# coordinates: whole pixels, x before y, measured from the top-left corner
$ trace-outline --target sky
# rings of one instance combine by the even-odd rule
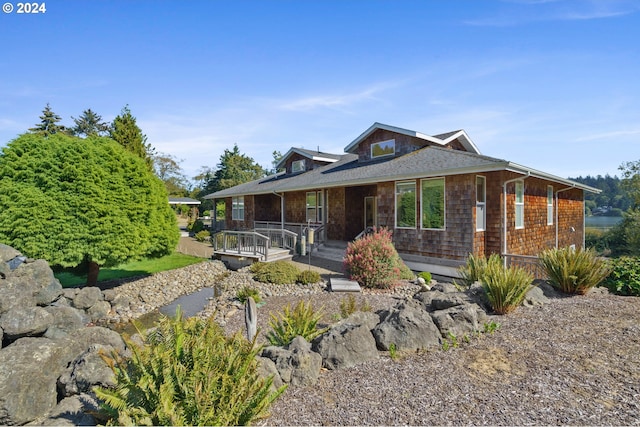
[[[272,165],[274,149],[284,154],[294,146],[338,154],[372,124],[378,122],[432,135],[463,128],[482,153],[562,177],[618,175],[621,163],[640,160],[640,0],[426,0],[416,1],[348,0],[172,1],[118,0],[46,0],[44,13],[18,13],[19,2],[1,0],[0,32],[0,148],[37,123],[47,102],[67,127],[89,107],[110,122],[127,104],[155,151],[179,158],[185,175],[192,178],[204,167],[216,168],[225,149],[237,148],[268,170]]]

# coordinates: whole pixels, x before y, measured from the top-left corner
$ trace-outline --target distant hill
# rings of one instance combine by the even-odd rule
[[[589,192],[585,192],[585,207],[587,215],[597,215],[618,216],[632,206],[632,199],[620,188],[621,179],[616,176],[612,177],[608,174],[604,176],[598,175],[594,177],[590,176],[573,178],[568,178],[581,183],[602,190],[601,194],[594,194]]]

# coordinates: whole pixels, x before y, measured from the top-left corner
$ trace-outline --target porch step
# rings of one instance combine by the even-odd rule
[[[293,255],[290,250],[286,249],[279,249],[271,248],[270,250],[269,248],[269,253],[268,260],[265,261],[268,262],[272,262],[280,260],[290,261],[293,257]]]

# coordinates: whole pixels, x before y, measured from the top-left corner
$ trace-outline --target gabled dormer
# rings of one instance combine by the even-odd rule
[[[376,122],[345,148],[345,152],[358,155],[359,162],[389,159],[407,154],[431,145],[446,148],[480,154],[479,150],[469,138],[464,130],[460,130],[432,136],[409,130]]]
[[[339,155],[293,147],[287,152],[276,165],[276,170],[285,169],[285,174],[295,174],[305,172],[340,160],[341,156]]]

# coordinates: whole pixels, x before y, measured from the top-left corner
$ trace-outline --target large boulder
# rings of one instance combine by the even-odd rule
[[[382,350],[389,350],[392,343],[398,351],[414,351],[432,348],[439,347],[441,343],[441,334],[427,311],[426,312],[421,304],[411,300],[408,300],[389,310],[381,312],[381,321],[372,331],[378,347]]]
[[[27,425],[48,426],[92,426],[100,424],[96,420],[90,413],[96,414],[99,410],[99,404],[94,395],[84,393],[63,398],[51,411],[44,416],[37,419]]]
[[[311,385],[315,384],[319,376],[322,365],[322,359],[321,355],[311,350],[311,344],[302,337],[298,336],[286,347],[271,346],[267,347],[262,350],[261,356],[269,359],[273,361],[280,376],[281,380],[285,383],[293,385]]]
[[[258,374],[261,378],[265,378],[272,377],[271,391],[274,392],[284,384],[281,378],[277,368],[275,364],[271,359],[264,357],[260,356],[256,356],[257,366],[258,366],[257,370]]]
[[[102,292],[99,287],[86,287],[79,290],[73,299],[73,306],[80,309],[89,309],[97,303],[104,300]]]
[[[63,289],[59,281],[55,277],[51,269],[46,261],[41,259],[36,261],[23,263],[13,271],[10,276],[14,281],[22,286],[23,292],[31,292],[38,306],[44,306],[53,302],[63,294]]]
[[[43,336],[54,339],[62,338],[69,334],[69,333],[87,326],[90,320],[85,312],[69,306],[49,306],[44,308],[54,319]]]
[[[451,334],[457,337],[461,337],[465,335],[470,335],[481,329],[481,325],[486,321],[486,314],[480,307],[475,304],[464,304],[455,306],[442,310],[438,310],[430,313],[433,320],[443,337],[447,337]]]
[[[58,380],[58,390],[62,396],[70,396],[78,394],[91,392],[94,386],[108,387],[112,387],[116,385],[114,372],[105,362],[102,356],[110,356],[115,350],[111,345],[94,344],[76,358],[63,373]]]
[[[111,346],[118,351],[124,352],[124,343],[118,333],[102,327],[89,327],[70,332],[65,338],[54,340],[46,338],[21,338],[0,351],[0,425],[24,424],[52,410],[57,405],[57,380],[64,372],[69,364],[93,344]]]
[[[24,307],[18,306],[0,315],[0,326],[4,332],[4,339],[11,341],[24,337],[31,336],[42,336],[55,319],[43,308],[37,306],[29,307]]]
[[[333,327],[312,342],[312,350],[322,355],[322,366],[328,369],[336,369],[350,367],[368,360],[374,359],[379,356],[375,339],[371,332],[379,321],[379,316],[371,312],[356,312]]]

